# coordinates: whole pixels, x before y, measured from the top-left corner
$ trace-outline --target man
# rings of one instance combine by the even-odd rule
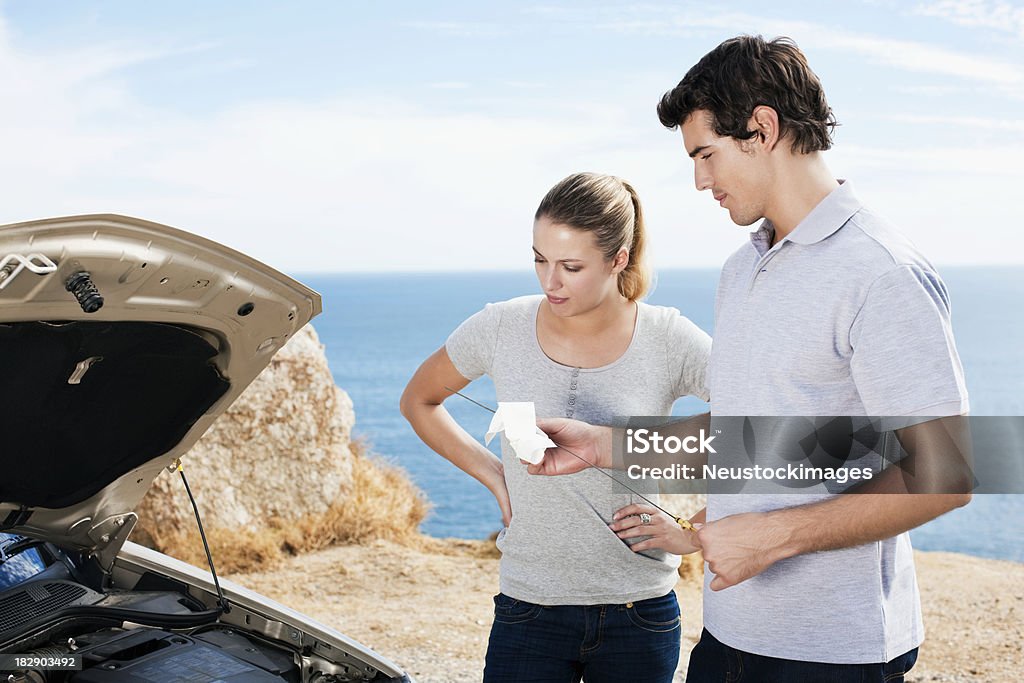
[[[834,180],[820,153],[829,148],[835,122],[818,79],[793,41],[745,36],[727,40],[704,57],[658,105],[659,118],[667,128],[681,127],[685,150],[694,163],[696,189],[709,191],[737,225],[762,224],[723,267],[716,299],[716,326],[708,377],[713,416],[884,416],[904,419],[896,433],[917,474],[931,482],[922,489],[909,484],[899,468],[891,468],[858,488],[863,495],[709,495],[706,511],[687,543],[702,550],[706,561],[704,631],[690,658],[687,681],[900,681],[913,664],[924,635],[908,530],[969,501],[968,485],[946,465],[966,450],[960,417],[968,411],[966,388],[953,338],[946,289],[931,265],[891,225],[862,205],[848,182]],[[563,448],[551,449],[542,464],[529,468],[534,474],[564,474],[586,467],[569,450],[600,466],[611,466],[612,430],[565,420],[540,421],[540,426]],[[640,523],[634,518],[611,525],[624,538]],[[649,545],[679,548],[680,542],[654,540]],[[941,491],[930,495],[908,495],[907,491]]]

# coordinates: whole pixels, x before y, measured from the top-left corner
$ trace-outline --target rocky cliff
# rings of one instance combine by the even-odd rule
[[[351,439],[355,417],[350,397],[334,383],[323,349],[312,326],[305,326],[274,357],[269,365],[182,460],[218,563],[227,569],[258,566],[285,553],[294,553],[339,542],[385,537],[395,539],[414,534],[427,509],[422,495],[401,470],[363,454],[362,446]],[[191,507],[179,477],[166,472],[160,475],[138,509],[140,520],[131,539],[197,564],[206,564]],[[389,517],[377,520],[383,509]]]
[[[355,418],[350,398],[334,383],[315,330],[307,324],[274,357],[268,366],[183,459],[185,470],[207,526],[256,529],[271,517],[289,518],[324,512],[343,494],[351,480],[351,433]],[[165,473],[158,477],[139,510],[146,528],[194,525],[193,514],[179,477]]]

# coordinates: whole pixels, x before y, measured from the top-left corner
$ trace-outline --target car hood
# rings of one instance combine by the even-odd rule
[[[173,466],[253,380],[285,342],[322,309],[318,293],[251,258],[209,240],[159,224],[119,215],[88,215],[0,225],[0,528],[106,557],[109,564],[135,523],[134,510],[162,469]]]

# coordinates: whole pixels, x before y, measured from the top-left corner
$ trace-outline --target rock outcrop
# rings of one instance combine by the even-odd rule
[[[351,433],[355,418],[351,400],[333,381],[322,347],[312,326],[305,326],[276,354],[269,365],[182,460],[207,529],[243,529],[258,533],[270,520],[296,519],[324,513],[347,491],[352,477]],[[133,539],[151,543],[173,530],[196,526],[192,511],[179,477],[165,472],[159,476],[139,508],[140,521]]]

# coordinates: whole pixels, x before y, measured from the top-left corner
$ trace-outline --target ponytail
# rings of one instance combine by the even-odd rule
[[[618,274],[618,288],[621,294],[630,301],[635,301],[641,299],[649,292],[651,284],[651,271],[646,259],[646,238],[645,227],[641,204],[634,188],[627,181],[620,181],[622,185],[629,194],[633,210],[632,235],[631,243],[628,247],[629,259],[626,268]]]

